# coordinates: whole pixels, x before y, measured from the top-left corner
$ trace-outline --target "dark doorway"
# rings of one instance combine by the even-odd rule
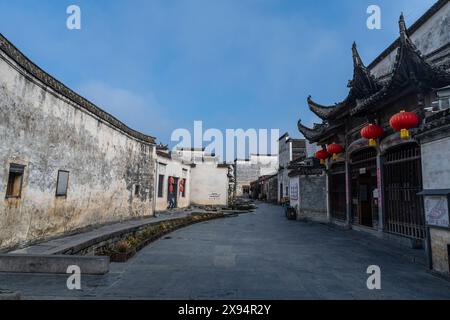
[[[352,213],[353,223],[369,227],[374,227],[374,222],[376,222],[378,217],[378,210],[376,194],[377,194],[377,170],[376,159],[377,153],[375,148],[368,148],[352,154],[351,159],[351,169],[352,179],[351,183],[352,187]]]
[[[345,221],[346,219],[346,196],[345,173],[345,166],[342,162],[342,164],[333,164],[332,168],[331,168],[329,177],[330,177],[329,183],[330,183],[329,191],[330,195],[330,214],[332,218]]]
[[[415,143],[411,143],[390,150],[385,154],[384,167],[385,210],[384,219],[384,224],[387,232],[397,234],[411,238],[418,239],[424,239],[425,235],[423,203],[421,197],[416,194],[422,190],[421,150],[419,146]]]
[[[283,183],[280,183],[280,201],[284,200],[283,199]]]
[[[167,194],[168,206],[170,208],[176,208],[177,206],[178,184],[179,178],[173,177],[168,177],[168,190]],[[171,185],[171,178],[173,182]]]

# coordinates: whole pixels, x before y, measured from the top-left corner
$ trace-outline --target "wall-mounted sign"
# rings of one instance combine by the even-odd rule
[[[366,172],[366,168],[360,168],[359,171],[360,174],[365,174]]]
[[[441,196],[426,196],[424,200],[425,212],[426,221],[428,225],[447,227],[449,226],[449,219],[448,202],[447,197]]]
[[[290,185],[291,192],[290,197],[291,200],[298,200],[298,194],[299,188],[298,183],[294,183]]]
[[[209,199],[212,200],[216,200],[220,198],[220,194],[215,192],[209,194]]]
[[[426,224],[432,226],[450,228],[449,217],[449,200],[450,190],[446,189],[441,190],[425,190],[417,194],[424,196],[424,205]]]

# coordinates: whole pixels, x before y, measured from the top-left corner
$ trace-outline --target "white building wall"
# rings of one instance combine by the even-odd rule
[[[201,205],[209,205],[226,206],[228,198],[228,167],[219,167],[215,164],[203,163],[199,163],[192,168],[191,175],[191,193],[190,195],[192,204]]]
[[[190,185],[191,181],[191,168],[189,165],[183,164],[180,161],[159,156],[157,158],[158,163],[157,164],[156,185],[155,192],[156,206],[155,211],[161,212],[167,210],[168,204],[168,178],[173,177],[181,179],[186,179],[185,188],[185,197],[181,197],[183,196],[178,185],[177,200],[177,208],[187,208],[190,204],[190,197],[191,189]],[[162,191],[162,197],[158,197],[159,179],[159,175],[164,175],[164,178]]]

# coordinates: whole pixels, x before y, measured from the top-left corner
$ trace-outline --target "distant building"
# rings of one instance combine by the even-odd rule
[[[277,201],[280,203],[284,202],[289,201],[289,184],[288,167],[291,161],[302,159],[306,157],[306,139],[296,139],[290,138],[288,133],[284,133],[278,140],[279,148],[279,152],[278,156],[279,160],[278,177],[278,190]]]
[[[258,180],[251,182],[250,187],[251,190],[250,193],[252,199],[265,201],[270,202],[277,202],[278,180],[278,174],[261,176]]]
[[[224,206],[228,205],[229,199],[229,171],[232,166],[224,163],[219,163],[218,157],[210,154],[206,154],[203,148],[178,148],[174,152],[170,152],[166,146],[158,146],[157,151],[158,161],[157,165],[158,175],[156,200],[157,206],[157,211],[164,211],[170,208],[183,208],[193,205],[207,205]]]
[[[266,175],[272,175],[276,173],[278,168],[278,155],[264,155],[254,154],[249,157],[251,158],[243,160],[236,159],[234,164],[235,184],[235,195],[249,197],[250,195],[250,186],[251,182],[258,180],[259,177]]]

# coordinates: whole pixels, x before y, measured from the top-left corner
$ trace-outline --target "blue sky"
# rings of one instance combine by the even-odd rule
[[[192,128],[194,120],[202,120],[204,128],[256,128],[279,128],[281,133],[288,131],[293,137],[299,137],[295,122],[300,118],[309,125],[316,119],[306,107],[306,98],[310,93],[316,101],[331,105],[347,95],[346,85],[352,74],[351,43],[356,40],[362,59],[368,64],[398,36],[397,18],[402,10],[409,26],[433,4],[436,0],[318,0],[314,1],[284,0],[87,0],[80,1],[48,0],[0,0],[0,31],[32,60],[61,81],[135,129],[157,137],[158,141],[170,143],[170,133],[177,128]],[[82,30],[71,30],[66,29],[66,7],[72,4],[80,6],[82,13]],[[367,7],[372,4],[380,5],[382,12],[382,30],[368,30],[366,26]]]

